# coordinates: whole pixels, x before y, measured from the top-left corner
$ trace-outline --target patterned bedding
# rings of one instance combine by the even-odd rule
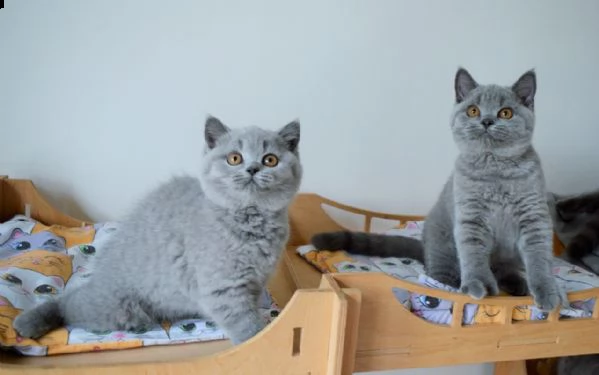
[[[226,339],[225,334],[210,321],[194,319],[171,322],[164,322],[154,327],[149,327],[135,331],[88,331],[79,327],[69,326],[55,330],[37,340],[24,339],[18,336],[12,327],[12,321],[21,312],[49,299],[55,298],[71,288],[85,287],[85,281],[91,274],[90,263],[97,254],[103,251],[103,245],[109,236],[118,235],[118,226],[114,223],[106,223],[77,228],[70,228],[59,226],[46,226],[29,218],[20,215],[0,225],[0,345],[5,348],[11,348],[23,354],[40,356],[67,353],[132,348],[144,346],[172,344]],[[266,291],[261,296],[260,310],[266,320],[271,321],[280,312]]]
[[[344,251],[315,251],[314,247],[310,245],[298,247],[297,252],[308,262],[323,272],[382,272],[394,277],[436,289],[440,289],[452,292],[458,291],[425,275],[423,266],[420,262],[407,258],[389,258],[371,257],[349,254]],[[439,299],[434,297],[411,292],[400,288],[393,288],[390,292],[397,300],[416,315],[428,321],[439,324],[450,324],[452,319],[453,305],[452,301]],[[599,287],[599,277],[581,268],[568,263],[561,259],[554,258],[553,273],[562,289],[566,292],[570,292]],[[490,305],[468,304],[464,307],[463,318],[463,324],[498,323],[502,319],[499,308]],[[571,302],[569,307],[563,307],[560,312],[561,318],[582,318],[591,316],[594,304],[594,299]],[[520,306],[511,313],[513,321],[530,320],[547,320],[547,314],[539,310],[534,306]],[[421,239],[423,221],[417,222],[408,222],[387,232],[390,235],[401,235]]]

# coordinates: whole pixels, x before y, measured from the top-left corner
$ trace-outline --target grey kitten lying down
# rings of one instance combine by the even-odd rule
[[[531,143],[534,129],[534,98],[536,90],[536,75],[530,71],[521,76],[513,86],[478,85],[466,70],[459,69],[455,78],[456,102],[451,121],[451,129],[460,153],[455,163],[455,167],[439,198],[425,221],[422,243],[413,239],[373,234],[340,232],[317,234],[312,241],[317,249],[344,249],[354,253],[383,256],[410,257],[424,261],[427,274],[434,279],[457,288],[476,299],[497,294],[500,287],[507,292],[516,295],[531,293],[537,306],[543,310],[554,310],[563,298],[551,273],[552,249],[552,224],[547,202],[544,178],[540,160]]]
[[[175,178],[155,190],[140,202],[120,227],[119,235],[111,238],[97,259],[88,282],[51,301],[24,312],[15,319],[14,328],[22,337],[36,338],[61,325],[77,325],[96,330],[129,330],[155,324],[159,320],[175,320],[201,316],[216,322],[236,344],[249,339],[266,325],[258,311],[258,299],[288,239],[288,206],[298,190],[302,175],[298,149],[300,126],[298,122],[292,122],[276,132],[253,127],[236,130],[230,129],[213,117],[207,119],[205,126],[206,149],[199,178],[189,177]]]

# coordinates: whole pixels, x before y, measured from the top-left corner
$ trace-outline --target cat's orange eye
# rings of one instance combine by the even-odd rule
[[[477,117],[480,115],[480,111],[478,107],[474,105],[472,105],[467,108],[467,115],[470,117]]]
[[[513,116],[513,110],[510,108],[504,108],[499,111],[497,116],[502,119],[511,119]]]
[[[268,167],[274,167],[278,164],[279,160],[275,155],[271,154],[267,154],[263,159],[262,161],[263,165],[267,166]]]
[[[242,163],[243,159],[242,155],[236,152],[233,152],[227,155],[227,163],[230,165],[234,166],[238,165]]]

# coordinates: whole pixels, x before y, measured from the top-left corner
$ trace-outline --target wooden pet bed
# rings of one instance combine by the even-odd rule
[[[164,346],[107,352],[41,357],[24,357],[0,351],[0,374],[103,374],[109,371],[131,374],[179,374],[192,373],[225,374],[348,374],[355,372],[422,367],[433,367],[488,362],[496,362],[496,374],[526,374],[525,360],[599,352],[599,308],[594,309],[592,319],[560,320],[556,311],[550,315],[548,321],[532,321],[513,323],[508,313],[517,305],[533,304],[530,297],[498,297],[475,301],[463,295],[432,289],[376,273],[323,275],[296,254],[296,246],[308,244],[314,233],[342,229],[322,208],[327,205],[364,217],[364,230],[370,231],[373,221],[379,219],[398,221],[417,220],[422,217],[384,214],[366,211],[343,205],[312,194],[300,194],[290,209],[291,237],[282,261],[269,286],[274,299],[283,309],[279,317],[256,337],[237,347],[232,347],[227,340],[193,344]],[[462,326],[460,313],[455,314],[451,326],[438,325],[422,320],[407,310],[388,293],[393,286],[454,302],[454,311],[459,311],[467,303],[479,303],[500,306],[504,318],[501,324]],[[16,214],[28,212],[31,217],[44,223],[77,226],[86,224],[56,210],[41,197],[30,181],[0,178],[0,221],[6,221]],[[599,297],[599,288],[570,294],[570,301]],[[556,252],[563,247],[556,241]]]
[[[356,327],[360,305],[360,292],[354,289],[339,289],[335,281],[330,279],[325,289],[316,288],[297,290],[286,272],[277,272],[269,284],[272,297],[283,309],[278,317],[262,332],[244,344],[234,347],[226,340],[180,345],[158,346],[116,351],[41,357],[24,357],[0,350],[0,374],[31,375],[45,374],[64,375],[121,373],[132,374],[304,374],[351,374],[353,364],[352,347],[355,343],[355,329],[346,329],[346,327]],[[43,199],[29,180],[18,180],[0,177],[0,221],[4,222],[17,214],[28,214],[33,218],[47,225],[82,226],[86,223],[61,213]],[[284,271],[286,267],[280,267],[278,271]],[[344,359],[343,352],[348,354]]]
[[[286,278],[293,281],[297,290],[319,287],[335,289],[341,288],[355,288],[360,290],[362,299],[357,338],[357,349],[355,356],[355,372],[423,367],[434,367],[489,362],[496,362],[495,374],[526,375],[526,360],[593,353],[599,352],[599,308],[596,304],[591,318],[583,319],[560,320],[557,310],[550,314],[547,321],[512,322],[511,313],[515,306],[534,304],[531,297],[496,297],[475,301],[464,295],[433,289],[391,277],[381,273],[354,273],[332,274],[330,278],[322,279],[321,274],[296,253],[296,246],[309,244],[311,237],[318,232],[333,231],[344,229],[323,210],[323,206],[330,206],[349,213],[361,215],[364,219],[364,231],[370,231],[374,220],[381,219],[400,222],[423,219],[416,216],[402,216],[371,212],[340,204],[313,194],[303,194],[298,196],[290,210],[292,236],[285,254]],[[454,315],[450,326],[433,324],[418,317],[402,306],[392,295],[391,290],[394,286],[400,288],[454,302]],[[462,326],[462,310],[466,303],[495,305],[501,309],[502,323]],[[599,297],[599,288],[569,294],[570,301]],[[564,247],[556,239],[554,252],[559,253]]]

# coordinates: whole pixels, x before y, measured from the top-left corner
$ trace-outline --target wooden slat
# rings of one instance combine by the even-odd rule
[[[352,298],[347,299],[337,290],[295,290],[295,284],[285,262],[281,262],[277,271],[268,285],[276,302],[285,307],[277,318],[263,331],[242,345],[232,347],[227,340],[183,345],[175,345],[106,352],[86,353],[45,357],[25,357],[0,351],[0,374],[31,375],[54,375],[105,374],[115,372],[122,374],[185,374],[189,373],[216,374],[289,374],[336,375],[341,374],[344,362],[342,356],[346,339],[351,341],[345,333],[346,321],[358,317],[355,309],[359,309],[359,291],[351,290]],[[38,193],[31,181],[1,178],[0,183],[0,220],[5,220],[17,214],[23,213],[25,204],[31,204],[31,217],[46,224],[57,224],[67,226],[78,226],[87,224],[55,209]],[[350,305],[353,310],[348,314]]]
[[[512,322],[507,320],[493,324],[457,325],[437,325],[415,316],[393,297],[392,288],[411,289],[411,284],[380,273],[332,274],[341,288],[356,288],[362,292],[362,298],[355,368],[355,372],[379,371],[400,368],[433,367],[486,362],[505,362],[556,356],[586,354],[599,352],[599,326],[594,319],[573,319],[569,320]],[[531,297],[492,297],[476,301],[462,295],[429,289],[425,294],[460,303],[475,303],[503,306],[507,312],[517,305],[532,304]],[[596,288],[593,293],[599,294]]]
[[[510,362],[499,362],[495,364],[494,375],[527,375],[526,362],[524,361],[512,361]]]

